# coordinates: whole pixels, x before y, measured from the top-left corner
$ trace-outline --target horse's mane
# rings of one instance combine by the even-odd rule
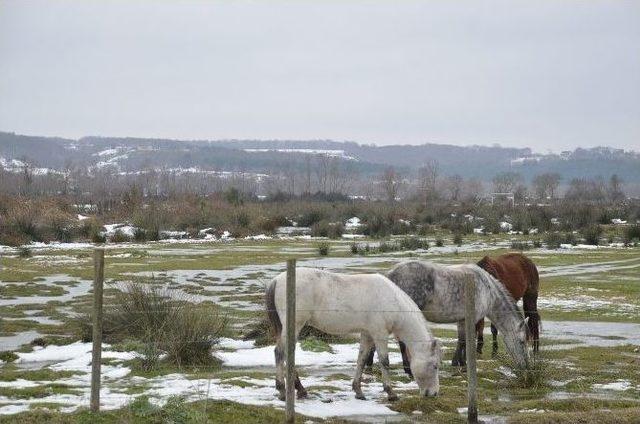
[[[466,266],[475,273],[479,277],[486,282],[488,286],[498,292],[503,301],[503,305],[507,305],[511,311],[517,314],[519,318],[523,318],[521,316],[515,300],[511,294],[501,282],[489,272],[479,265],[471,264]],[[485,257],[480,262],[490,258]]]

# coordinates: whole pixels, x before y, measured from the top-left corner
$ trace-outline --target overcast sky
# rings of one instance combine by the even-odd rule
[[[77,137],[87,135],[161,137],[188,139],[250,138],[255,139],[336,139],[381,144],[403,143],[500,144],[507,146],[528,146],[539,152],[600,145],[640,149],[640,1],[418,1],[383,2],[345,1],[162,2],[154,1],[0,1],[0,130],[26,134]]]

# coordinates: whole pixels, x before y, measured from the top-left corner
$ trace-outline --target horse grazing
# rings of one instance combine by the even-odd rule
[[[376,274],[345,275],[308,268],[298,268],[296,272],[296,308],[295,331],[296,339],[303,326],[307,324],[327,333],[341,335],[357,332],[361,334],[357,365],[352,387],[358,399],[365,399],[361,389],[362,372],[367,355],[374,345],[377,350],[382,373],[383,387],[390,401],[398,399],[391,387],[389,375],[388,343],[389,335],[393,334],[397,340],[403,342],[412,359],[411,369],[422,396],[436,396],[439,389],[438,369],[441,358],[441,344],[433,337],[421,312],[412,300],[386,277]],[[282,330],[282,322],[286,309],[286,273],[282,273],[273,279],[267,287],[265,301],[268,316],[276,334],[275,358],[276,366],[276,385],[281,401],[285,398],[284,368],[286,335]],[[296,370],[295,388],[299,399],[306,397],[307,393],[301,383]]]
[[[509,253],[493,258],[486,256],[479,261],[477,265],[499,280],[511,294],[516,302],[522,298],[524,313],[533,343],[534,352],[538,351],[539,343],[540,317],[537,308],[537,301],[539,289],[539,278],[538,271],[534,263],[525,255],[518,253]],[[483,345],[484,317],[476,324],[477,338],[478,336],[477,352],[481,354]],[[498,348],[497,335],[499,330],[491,323],[491,330],[493,338],[492,353],[496,355]]]
[[[473,278],[475,285],[475,322],[486,315],[503,333],[507,349],[517,366],[524,368],[529,365],[529,352],[527,346],[527,326],[515,303],[514,299],[501,283],[477,265],[470,264],[445,266],[423,261],[409,261],[397,265],[386,274],[390,280],[407,293],[423,312],[428,321],[440,323],[457,322],[458,332],[457,348],[452,361],[452,366],[465,366],[465,312],[464,287],[466,278]],[[409,375],[411,371],[410,363],[413,351],[407,355],[403,353],[403,362],[406,371]]]

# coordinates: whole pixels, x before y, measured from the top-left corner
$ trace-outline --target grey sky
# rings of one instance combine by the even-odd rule
[[[506,1],[294,2],[258,1],[249,2],[125,1],[0,1],[0,130],[29,134],[70,136],[95,135],[191,138],[330,139],[382,144],[435,142],[458,144],[493,144],[531,147],[538,151],[604,145],[640,149],[640,1]]]

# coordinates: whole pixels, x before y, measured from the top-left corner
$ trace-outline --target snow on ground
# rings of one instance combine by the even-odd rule
[[[640,390],[640,385],[635,386],[628,380],[619,379],[614,382],[602,384],[593,384],[592,387],[595,390],[601,390],[622,391],[626,391],[631,389]]]
[[[283,408],[285,403],[278,400],[275,394],[273,378],[261,379],[237,376],[224,379],[190,379],[182,374],[173,374],[150,378],[129,375],[131,370],[120,363],[140,356],[133,352],[117,352],[110,350],[110,346],[105,344],[103,348],[103,358],[110,359],[109,365],[103,365],[103,386],[100,404],[104,410],[120,408],[134,400],[136,396],[147,395],[154,404],[163,405],[171,396],[182,396],[192,401],[205,399],[228,400],[251,405],[266,405]],[[80,392],[76,394],[56,394],[39,398],[22,399],[0,396],[0,414],[13,414],[28,410],[31,404],[45,402],[60,403],[67,406],[62,411],[72,411],[88,404],[90,381],[91,343],[76,342],[65,346],[49,346],[26,353],[19,353],[18,366],[30,364],[46,366],[57,371],[67,370],[79,373],[67,378],[57,379],[55,383],[67,385]],[[297,411],[305,415],[322,418],[359,415],[382,416],[398,414],[385,406],[386,399],[380,382],[365,383],[362,388],[369,401],[355,400],[350,379],[328,379],[324,376],[311,375],[302,379],[306,386],[331,386],[331,389],[314,389],[309,398],[295,402]],[[219,352],[226,366],[267,366],[273,370],[273,347],[254,348],[252,342],[229,339],[221,339],[221,346],[228,349],[238,349],[233,352]],[[307,364],[322,367],[331,364],[352,369],[358,348],[356,344],[331,346],[336,353],[314,353],[302,351],[299,345],[296,352],[297,365],[303,367]],[[54,383],[50,381],[35,381],[18,380],[11,382],[1,382],[0,387],[23,388],[42,386]],[[143,394],[132,395],[124,393],[127,387],[146,387]],[[415,390],[417,386],[412,383],[394,383],[399,390]],[[391,362],[400,363],[399,354],[393,353]],[[244,382],[243,387],[233,383]]]
[[[332,345],[332,352],[311,352],[303,350],[298,342],[295,355],[296,361],[296,365],[305,366],[316,368],[320,367],[324,368],[329,367],[343,367],[348,364],[355,364],[358,354],[359,344],[338,344]],[[217,355],[223,362],[226,366],[237,367],[249,367],[274,366],[274,353],[273,346],[266,346],[264,347],[245,349],[240,349],[230,352],[221,352]],[[398,364],[402,363],[401,357],[398,352],[390,352],[389,357],[391,364]]]

